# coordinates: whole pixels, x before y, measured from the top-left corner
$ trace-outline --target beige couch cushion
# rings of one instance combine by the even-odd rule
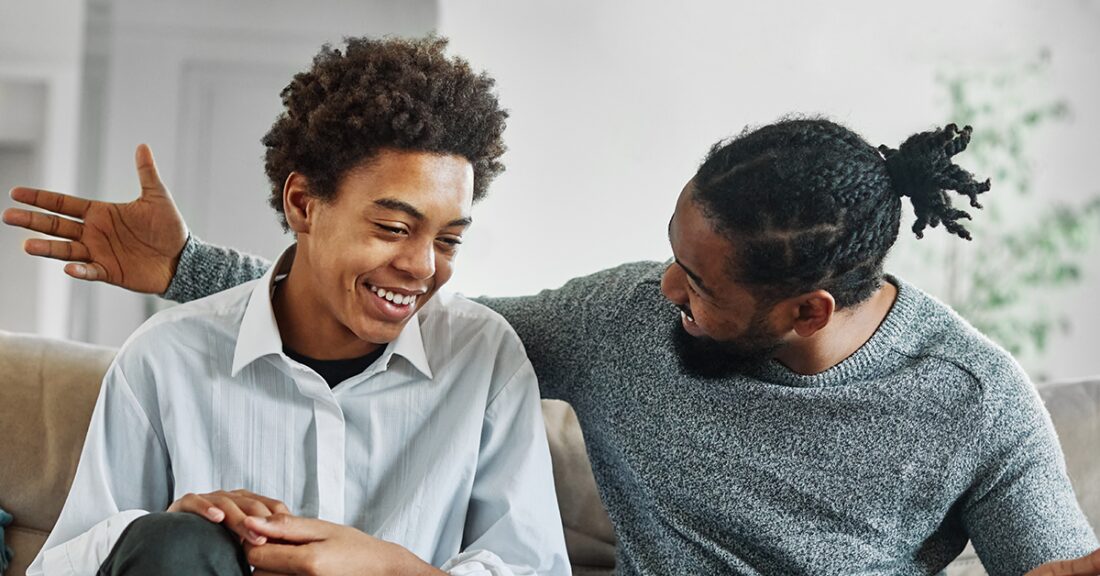
[[[556,491],[559,502],[569,557],[575,571],[579,576],[582,567],[590,569],[589,573],[601,573],[600,569],[610,570],[615,565],[615,538],[612,525],[601,502],[587,455],[580,427],[575,413],[570,405],[561,401],[543,400],[543,411],[551,453]]]
[[[44,541],[44,537],[55,523],[69,489],[102,377],[114,354],[114,350],[86,345],[0,331],[0,439],[0,506],[13,515],[15,522],[6,532],[6,537],[15,554],[9,573],[21,575]]]

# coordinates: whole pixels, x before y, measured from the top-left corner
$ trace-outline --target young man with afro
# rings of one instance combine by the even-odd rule
[[[440,291],[452,274],[463,233],[472,222],[471,209],[500,170],[506,114],[498,105],[491,78],[443,52],[447,41],[351,38],[343,51],[328,47],[281,93],[286,108],[264,139],[272,205],[297,242],[258,280],[157,314],[131,336],[107,371],[69,498],[54,529],[28,574],[64,575],[281,574],[569,574],[534,371],[516,334],[501,317],[483,306]],[[160,188],[148,147],[136,154],[145,188]],[[142,223],[184,241],[185,230],[154,216]],[[151,282],[155,275],[126,273],[130,282]],[[216,281],[225,269],[204,268],[207,281]]]

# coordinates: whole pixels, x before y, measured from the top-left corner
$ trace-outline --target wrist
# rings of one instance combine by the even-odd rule
[[[179,273],[179,268],[182,261],[193,256],[197,249],[197,239],[188,232],[186,236],[183,244],[176,255],[168,261],[166,286],[160,296],[170,300],[179,301],[183,289],[176,280]]]
[[[446,573],[425,562],[413,553],[400,545],[389,543],[396,551],[391,555],[392,563],[389,570],[385,573],[403,576],[433,576],[446,575]]]

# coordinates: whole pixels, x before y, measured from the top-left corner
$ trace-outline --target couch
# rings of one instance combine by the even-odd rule
[[[81,447],[102,376],[116,351],[108,348],[0,331],[0,507],[11,513],[16,521],[6,529],[6,540],[15,553],[8,575],[23,575],[57,519],[76,468]],[[613,530],[598,496],[576,417],[566,403],[544,400],[543,409],[553,461],[555,479],[571,562],[578,576],[607,575],[613,571],[615,547]],[[1100,527],[1100,379],[1046,384],[1039,389],[1053,418],[1066,454],[1068,468],[1080,502],[1095,528]],[[947,569],[950,576],[985,574],[970,548]]]

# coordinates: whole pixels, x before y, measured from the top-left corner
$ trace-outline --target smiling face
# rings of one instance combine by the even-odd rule
[[[324,201],[295,188],[309,186],[299,174],[290,176],[284,196],[289,225],[297,233],[298,249],[286,288],[297,318],[308,318],[315,343],[325,341],[325,354],[314,353],[316,357],[347,357],[368,352],[397,338],[407,322],[451,276],[462,235],[469,225],[473,193],[473,168],[467,160],[458,156],[406,151],[385,150],[374,157],[366,165],[349,171],[340,182],[334,200]]]
[[[674,214],[669,224],[669,238],[675,259],[662,276],[661,289],[665,297],[681,310],[681,329],[677,329],[681,358],[688,363],[687,368],[702,372],[721,371],[730,365],[766,358],[782,346],[783,340],[772,327],[769,317],[770,307],[761,304],[745,286],[739,284],[730,277],[729,266],[735,249],[726,237],[716,231],[693,197],[693,187],[690,181],[679,197]]]

